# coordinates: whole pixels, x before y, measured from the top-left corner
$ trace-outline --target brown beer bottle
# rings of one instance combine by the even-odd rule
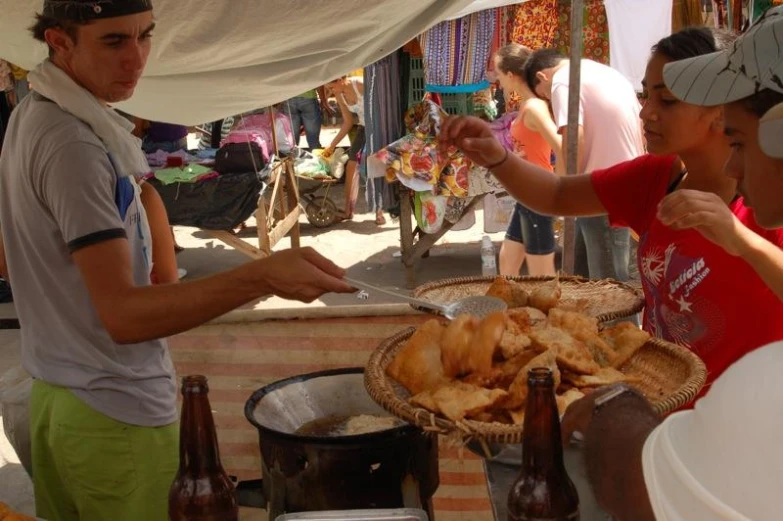
[[[579,501],[577,492],[565,469],[562,449],[560,421],[555,398],[554,380],[551,370],[547,368],[533,368],[528,375],[528,394],[524,422],[522,465],[520,475],[512,486],[508,499],[508,521],[579,521]]]
[[[169,521],[238,521],[238,508],[234,486],[222,466],[219,455],[216,431],[208,397],[207,380],[205,376],[187,376],[182,379],[182,389],[183,398],[180,431],[180,463],[178,472],[170,489],[169,498]]]

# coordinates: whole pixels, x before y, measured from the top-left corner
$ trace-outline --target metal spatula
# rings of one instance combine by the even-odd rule
[[[438,304],[429,301],[413,298],[403,294],[388,290],[363,282],[345,277],[344,280],[348,283],[358,288],[383,293],[401,299],[405,300],[419,307],[433,310],[441,314],[445,317],[451,320],[462,314],[467,314],[482,318],[494,312],[506,310],[508,305],[501,299],[489,296],[475,296],[464,298],[446,305]]]

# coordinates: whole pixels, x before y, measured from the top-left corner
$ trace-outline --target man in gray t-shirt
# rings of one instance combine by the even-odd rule
[[[150,285],[151,239],[135,180],[118,172],[118,160],[94,127],[37,92],[23,100],[12,117],[0,163],[0,222],[2,226],[2,247],[22,329],[23,364],[35,379],[31,400],[31,435],[38,516],[52,520],[166,520],[166,496],[177,467],[176,383],[173,367],[164,338],[199,325],[253,299],[269,294],[310,302],[326,292],[349,292],[354,290],[341,279],[345,272],[309,248],[288,250],[202,280],[173,285]],[[150,0],[46,0],[32,34],[50,47],[50,61],[73,81],[104,105],[130,98],[150,52],[150,34],[154,26]]]

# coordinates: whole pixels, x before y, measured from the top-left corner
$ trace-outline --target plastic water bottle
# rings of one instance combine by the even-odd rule
[[[484,235],[482,239],[481,251],[482,271],[482,276],[497,276],[497,267],[495,254],[495,250],[490,237],[488,235]]]

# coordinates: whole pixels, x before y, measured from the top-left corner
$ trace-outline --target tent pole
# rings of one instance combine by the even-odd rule
[[[272,140],[274,155],[279,158],[279,147],[278,143],[275,128],[276,130],[275,124],[276,122],[275,109],[274,105],[269,105],[269,115]]]
[[[578,117],[580,100],[581,66],[584,4],[584,0],[571,0],[571,23],[569,77],[568,122],[566,136],[567,145],[566,156],[566,169],[568,175],[574,175],[579,173],[578,155]],[[576,226],[574,217],[565,218],[562,270],[568,274],[574,274]]]

